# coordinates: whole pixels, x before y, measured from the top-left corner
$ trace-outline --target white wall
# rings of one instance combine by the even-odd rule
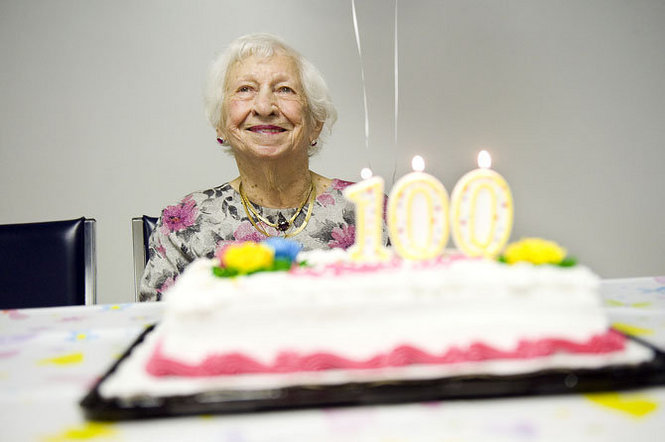
[[[665,207],[663,203],[665,143],[665,3],[660,0],[505,1],[399,0],[400,101],[397,146],[393,142],[393,1],[357,0],[368,92],[370,127],[369,148],[365,147],[360,65],[355,46],[350,1],[315,0],[239,1],[4,0],[0,5],[0,184],[3,194],[0,224],[90,216],[98,219],[99,299],[104,303],[130,301],[133,295],[130,217],[143,214],[155,214],[190,191],[222,183],[235,176],[235,163],[217,149],[214,133],[203,117],[201,91],[206,65],[233,37],[263,30],[281,35],[324,71],[341,117],[322,153],[312,161],[314,169],[328,176],[353,179],[367,162],[390,183],[408,171],[410,157],[419,152],[426,158],[429,170],[451,190],[461,175],[475,166],[476,151],[487,147],[494,156],[494,166],[511,183],[517,207],[514,236],[539,235],[562,242],[581,260],[606,277],[665,274]]]

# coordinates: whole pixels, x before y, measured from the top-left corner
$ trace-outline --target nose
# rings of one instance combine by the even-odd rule
[[[257,115],[264,116],[269,116],[275,113],[277,108],[274,93],[266,88],[262,88],[259,92],[255,97],[254,104],[254,111]]]

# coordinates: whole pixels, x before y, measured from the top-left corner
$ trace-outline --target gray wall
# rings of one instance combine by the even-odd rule
[[[480,1],[399,1],[400,104],[396,146],[393,140],[393,1],[357,1],[368,93],[370,127],[369,148],[365,147],[360,65],[355,46],[350,1],[314,0],[242,1],[4,0],[0,3],[0,184],[3,194],[0,224],[90,216],[98,219],[99,297],[101,303],[131,301],[133,293],[130,217],[143,214],[155,214],[188,192],[225,182],[237,174],[233,160],[220,152],[202,113],[201,92],[204,72],[212,56],[236,36],[256,31],[277,32],[324,71],[341,117],[322,153],[313,159],[313,169],[328,176],[357,180],[360,169],[369,163],[391,185],[394,179],[409,171],[409,160],[416,152],[426,157],[428,170],[451,190],[457,180],[475,165],[475,154],[483,147],[491,151],[495,167],[511,183],[517,208],[513,238],[535,234],[558,241],[605,278],[665,274],[665,207],[661,194],[664,187],[665,140],[665,4],[662,0]]]

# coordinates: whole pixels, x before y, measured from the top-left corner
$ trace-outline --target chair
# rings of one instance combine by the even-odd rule
[[[138,217],[132,218],[133,259],[134,265],[135,293],[135,301],[139,301],[139,293],[140,281],[148,259],[149,241],[150,236],[157,223],[158,218],[143,215],[142,217]]]
[[[96,220],[83,218],[49,222],[0,225],[0,309],[6,309],[76,305],[90,305],[96,303]]]

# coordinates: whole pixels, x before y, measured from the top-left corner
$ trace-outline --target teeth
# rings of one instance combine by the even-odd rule
[[[260,133],[278,133],[283,131],[283,129],[279,128],[262,128],[258,129],[252,129],[252,131]]]

